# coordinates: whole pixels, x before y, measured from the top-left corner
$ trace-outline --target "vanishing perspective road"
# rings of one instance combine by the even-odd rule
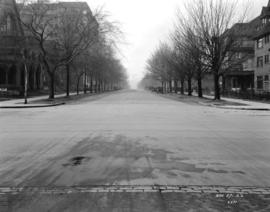
[[[99,98],[88,97],[80,101],[62,106],[49,108],[21,109],[0,109],[0,187],[57,187],[105,185],[138,185],[142,186],[159,185],[183,186],[187,185],[206,186],[239,186],[270,187],[270,132],[269,128],[270,116],[269,111],[245,111],[224,109],[204,106],[197,104],[172,100],[146,91],[126,90],[103,95]]]

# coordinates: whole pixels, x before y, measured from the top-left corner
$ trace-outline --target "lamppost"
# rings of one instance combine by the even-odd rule
[[[29,57],[27,49],[23,49],[22,54],[24,66],[24,104],[27,104],[27,95],[28,91],[27,93],[28,89],[28,71],[27,62],[29,58],[28,55]]]

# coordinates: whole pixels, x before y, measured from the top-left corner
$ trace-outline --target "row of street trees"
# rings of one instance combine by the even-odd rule
[[[93,14],[86,2],[65,2],[53,3],[49,1],[37,1],[25,0],[20,7],[20,16],[19,18],[25,33],[26,43],[27,50],[35,52],[42,67],[45,70],[49,80],[49,98],[54,99],[56,82],[56,76],[61,76],[65,75],[66,85],[66,95],[69,96],[72,85],[76,85],[78,93],[80,81],[83,81],[84,87],[84,92],[88,89],[92,92],[104,91],[119,88],[126,85],[127,78],[125,69],[116,56],[115,48],[116,38],[122,35],[117,25],[107,20],[107,16],[102,10],[98,10]]]
[[[203,97],[202,81],[205,74],[211,74],[213,77],[215,99],[220,99],[220,79],[224,72],[231,68],[233,64],[240,63],[235,61],[234,49],[240,44],[236,42],[237,36],[235,32],[229,30],[233,23],[242,23],[246,13],[245,9],[243,15],[239,15],[239,5],[236,1],[222,0],[193,0],[188,2],[185,11],[178,11],[173,32],[169,35],[169,42],[161,43],[148,60],[147,67],[148,72],[145,77],[152,78],[161,82],[164,90],[167,86],[172,93],[172,81],[176,92],[179,81],[181,84],[181,93],[184,93],[184,85],[186,80],[187,84],[188,95],[192,95],[192,80],[197,82],[198,97]]]

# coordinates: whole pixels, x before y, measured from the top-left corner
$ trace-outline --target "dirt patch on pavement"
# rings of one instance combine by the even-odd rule
[[[69,166],[77,166],[81,165],[81,164],[89,161],[90,160],[92,159],[90,157],[78,156],[76,157],[74,157],[69,160],[68,163],[63,164],[64,167]]]
[[[16,171],[16,181],[20,180],[18,185],[27,186],[35,186],[92,185],[101,185],[122,183],[127,184],[134,182],[146,182],[143,180],[152,181],[159,180],[160,178],[169,180],[173,178],[181,183],[181,179],[192,178],[193,174],[202,176],[208,173],[217,177],[226,174],[230,174],[237,175],[245,173],[240,170],[227,170],[223,164],[212,162],[219,165],[213,165],[206,163],[204,165],[193,161],[186,157],[179,157],[179,152],[172,152],[156,147],[151,147],[140,141],[146,138],[136,140],[120,135],[112,137],[105,137],[101,136],[85,138],[74,145],[66,151],[56,157],[50,158],[42,162],[39,166],[34,168],[30,166],[21,170],[14,170],[11,166],[9,171],[7,172],[9,176],[13,176]],[[5,185],[15,185],[12,180],[5,183]],[[27,173],[27,179],[20,178]]]

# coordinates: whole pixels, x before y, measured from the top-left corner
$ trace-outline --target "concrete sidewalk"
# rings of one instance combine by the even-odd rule
[[[47,100],[48,100],[48,95],[44,95],[36,97],[29,97],[28,100],[28,104],[24,104],[24,98],[8,100],[0,102],[0,108],[29,108],[44,107],[48,107],[57,106],[65,104],[65,102],[59,102],[58,103],[57,98],[65,97],[67,95],[65,94],[57,94],[59,95],[55,95],[55,101],[53,101],[50,103],[37,103],[38,101]],[[78,95],[77,94],[77,93],[71,93],[70,96]]]
[[[247,110],[259,110],[270,111],[270,101],[269,104],[265,103],[253,101],[247,100],[237,99],[233,98],[221,97],[221,100],[224,100],[230,102],[237,103],[240,105],[219,105],[213,104],[211,105],[219,108],[230,109]],[[204,97],[209,99],[213,99],[213,96],[208,95],[204,95]]]

